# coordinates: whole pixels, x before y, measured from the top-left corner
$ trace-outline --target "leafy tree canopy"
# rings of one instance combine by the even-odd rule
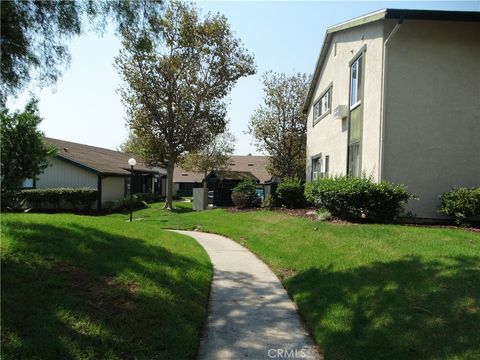
[[[233,134],[228,129],[223,133],[219,134],[212,139],[204,148],[199,151],[185,155],[180,164],[184,169],[189,171],[200,172],[207,176],[210,171],[227,167],[229,160],[235,149],[234,144],[236,140]]]
[[[43,143],[43,133],[37,128],[42,120],[38,112],[37,100],[31,100],[22,112],[18,111],[11,113],[4,109],[0,111],[1,129],[0,137],[1,147],[1,188],[2,196],[11,193],[21,186],[22,182],[26,179],[35,179],[47,166],[47,156],[55,154],[55,150]]]
[[[174,167],[184,154],[197,152],[205,148],[214,137],[224,131],[226,123],[226,97],[238,79],[255,72],[254,59],[243,47],[240,41],[232,33],[226,18],[219,14],[202,16],[194,6],[181,2],[174,1],[169,3],[162,17],[151,18],[149,23],[153,24],[151,29],[129,27],[122,30],[123,48],[116,60],[116,65],[125,84],[120,90],[127,112],[128,125],[140,141],[146,163],[153,166],[166,166],[168,175],[166,208],[170,208],[173,194],[172,176]]]
[[[302,111],[303,103],[308,90],[309,78],[306,74],[299,74],[290,75],[268,72],[263,76],[264,94],[263,102],[255,112],[249,121],[248,133],[252,136],[259,151],[266,151],[271,157],[269,170],[272,175],[281,178],[294,178],[305,179],[306,155],[306,142],[307,116]]]
[[[68,1],[52,0],[35,1],[30,0],[1,1],[1,96],[0,100],[4,103],[8,95],[15,95],[22,90],[33,80],[37,80],[40,86],[54,84],[70,61],[70,54],[68,48],[68,40],[72,37],[82,34],[88,27],[98,32],[104,29],[108,21],[115,22],[117,31],[132,25],[142,24],[146,27],[145,17],[155,15],[161,11],[161,1],[157,0],[105,0],[101,1],[87,0],[72,0]]]

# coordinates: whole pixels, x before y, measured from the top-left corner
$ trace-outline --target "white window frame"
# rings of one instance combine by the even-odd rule
[[[361,101],[359,98],[359,94],[360,84],[359,80],[361,75],[360,73],[362,70],[360,66],[360,63],[363,55],[361,55],[351,64],[350,81],[350,109],[353,109],[360,105]],[[354,96],[355,93],[355,98]]]
[[[322,155],[321,170],[321,177],[323,178],[327,176],[328,176],[329,169],[330,163],[329,165],[330,156],[328,155],[324,155],[323,157]],[[327,162],[328,164],[328,172],[327,169]]]
[[[321,154],[311,158],[312,166],[312,180],[316,180],[321,177],[322,161],[322,156]],[[317,164],[315,168],[314,166],[315,162]]]
[[[332,95],[332,91],[333,87],[331,83],[323,92],[318,99],[314,102],[313,107],[313,126],[324,117],[330,113],[331,113]]]

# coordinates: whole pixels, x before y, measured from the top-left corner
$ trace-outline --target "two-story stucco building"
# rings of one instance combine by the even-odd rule
[[[413,201],[405,208],[421,218],[439,218],[438,209],[440,195],[455,186],[480,186],[480,12],[462,12],[385,9],[328,28],[304,107],[308,117],[307,154],[307,180],[327,174],[359,176],[363,173],[377,181],[385,180],[406,185],[410,192],[420,197],[419,201]]]

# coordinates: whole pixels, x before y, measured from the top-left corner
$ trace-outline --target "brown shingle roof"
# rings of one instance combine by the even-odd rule
[[[222,170],[214,170],[208,175],[209,179],[211,177],[216,177],[218,180],[223,181],[230,181],[253,180],[258,181],[258,177],[257,179],[251,172],[245,171]]]
[[[269,156],[255,156],[249,155],[245,156],[235,155],[230,157],[228,169],[229,170],[252,173],[255,177],[259,179],[260,183],[264,183],[272,178],[272,175],[266,169],[269,164],[270,158]],[[180,167],[175,167],[173,179],[174,183],[178,183],[203,182],[204,174],[185,170]]]
[[[97,173],[105,175],[109,174],[114,175],[130,175],[128,163],[128,159],[132,157],[131,155],[118,151],[87,145],[51,138],[44,137],[45,142],[57,148],[57,156],[63,159],[77,164]],[[137,159],[137,163],[134,168],[135,171],[153,173],[159,173],[158,169],[150,168]]]

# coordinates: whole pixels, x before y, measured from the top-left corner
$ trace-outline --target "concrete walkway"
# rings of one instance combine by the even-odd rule
[[[175,232],[193,237],[203,246],[209,255],[214,268],[214,274],[210,298],[208,319],[200,346],[198,360],[256,359],[320,359],[311,339],[301,323],[295,307],[278,279],[267,266],[249,251],[232,240],[218,235],[189,231],[177,231]]]

